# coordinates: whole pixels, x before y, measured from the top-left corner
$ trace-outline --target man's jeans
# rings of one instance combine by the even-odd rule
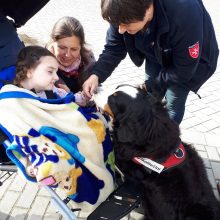
[[[174,86],[171,86],[167,88],[165,95],[165,99],[167,103],[166,105],[167,107],[170,118],[177,122],[179,124],[180,124],[183,118],[185,110],[185,104],[189,93],[189,89],[186,88],[178,85]]]
[[[161,95],[160,96],[165,98],[167,104],[166,104],[170,118],[177,122],[179,124],[180,124],[183,118],[185,110],[185,104],[190,90],[187,88],[183,86],[179,85],[174,85],[169,87],[164,91],[159,91],[157,92]],[[152,73],[150,74],[146,74],[146,80],[150,78],[150,77],[155,78],[157,77],[153,75],[152,74],[153,73],[157,73],[160,71],[161,67],[161,66],[152,63],[148,65],[146,63],[146,73]]]
[[[158,93],[158,97],[162,99],[161,100],[164,98],[166,102],[166,107],[168,111],[170,118],[177,122],[179,124],[180,124],[183,118],[185,110],[185,104],[190,90],[185,87],[178,85],[174,85],[176,86],[172,86],[168,87],[165,91],[157,91]]]

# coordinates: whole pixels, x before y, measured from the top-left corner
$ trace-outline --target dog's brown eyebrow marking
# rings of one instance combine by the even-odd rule
[[[116,96],[117,96],[117,92],[116,92],[111,95]]]

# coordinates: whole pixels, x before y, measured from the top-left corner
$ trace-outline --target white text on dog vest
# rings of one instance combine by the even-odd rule
[[[139,157],[135,157],[134,159],[138,162],[145,166],[146,167],[158,173],[161,173],[164,168],[164,166],[158,163],[155,163],[157,162],[151,160],[151,159]]]

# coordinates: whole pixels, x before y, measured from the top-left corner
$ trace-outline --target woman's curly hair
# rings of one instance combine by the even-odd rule
[[[19,87],[21,87],[21,82],[25,80],[27,78],[27,74],[28,70],[36,68],[40,62],[41,57],[47,56],[51,56],[55,58],[56,60],[56,57],[47,49],[43,47],[39,46],[28,46],[24,48],[23,48],[18,55],[16,65],[16,76],[13,82],[13,84]]]

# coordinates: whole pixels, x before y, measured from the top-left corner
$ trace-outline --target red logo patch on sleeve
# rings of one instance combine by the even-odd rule
[[[199,42],[196,43],[188,48],[190,56],[195,59],[198,58],[199,54]]]

